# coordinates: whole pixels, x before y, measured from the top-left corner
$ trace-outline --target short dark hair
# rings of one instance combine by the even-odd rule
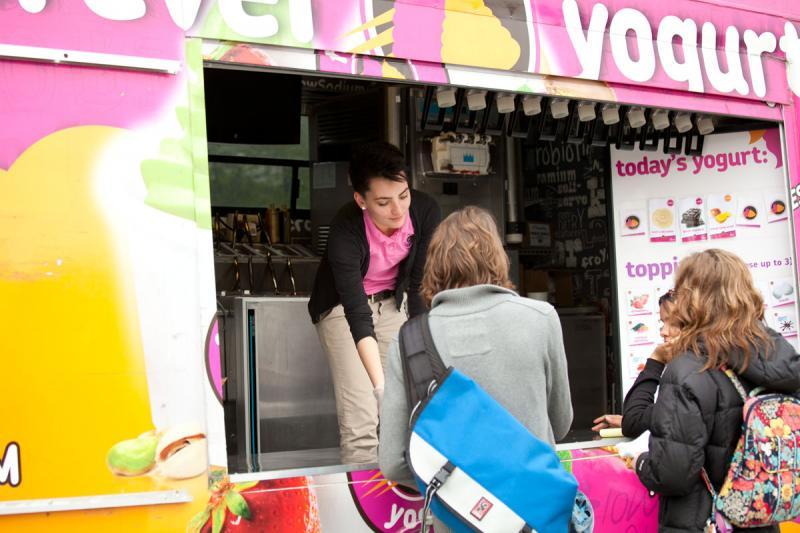
[[[397,182],[408,181],[406,170],[405,158],[402,152],[391,143],[381,141],[361,145],[353,150],[349,167],[349,173],[352,186],[354,190],[363,196],[369,188],[370,179],[378,177],[384,178]]]

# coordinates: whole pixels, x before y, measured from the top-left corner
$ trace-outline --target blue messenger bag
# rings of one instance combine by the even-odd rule
[[[567,533],[576,502],[577,482],[575,478],[561,466],[558,456],[550,445],[536,437],[476,383],[453,367],[445,368],[431,337],[427,313],[408,321],[400,330],[400,350],[410,414],[410,433],[406,460],[425,499],[421,530],[425,532],[429,523],[429,510],[455,532],[518,532]]]

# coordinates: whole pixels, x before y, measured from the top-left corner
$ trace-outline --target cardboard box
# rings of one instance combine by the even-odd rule
[[[570,307],[574,306],[574,293],[572,273],[568,272],[553,272],[552,274],[555,290],[555,305],[559,307]]]
[[[548,292],[548,279],[549,277],[547,271],[539,270],[530,270],[526,269],[524,273],[523,290],[519,292],[524,295],[530,292]]]

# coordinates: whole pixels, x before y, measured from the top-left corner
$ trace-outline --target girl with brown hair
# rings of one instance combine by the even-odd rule
[[[700,475],[704,467],[716,491],[721,487],[741,430],[743,401],[723,371],[726,367],[734,370],[747,389],[762,385],[773,391],[791,393],[800,389],[800,357],[781,335],[765,327],[763,298],[754,286],[750,272],[744,262],[731,252],[710,248],[682,260],[676,274],[674,307],[670,317],[678,333],[665,347],[665,358],[669,361],[660,382],[659,395],[651,412],[649,450],[635,459],[636,473],[647,488],[660,495],[659,531],[702,532],[711,512],[711,496]],[[746,531],[772,531],[766,528]]]
[[[520,297],[513,290],[508,277],[509,263],[494,221],[489,213],[477,207],[466,207],[451,214],[439,225],[430,242],[422,283],[421,297],[430,305],[429,322],[433,340],[445,366],[454,366],[474,380],[537,437],[552,444],[565,436],[572,422],[572,410],[561,326],[554,308],[548,303]],[[398,343],[395,338],[387,355],[385,395],[381,415],[379,457],[380,466],[386,478],[415,486],[404,459],[405,447],[408,441],[409,417]]]

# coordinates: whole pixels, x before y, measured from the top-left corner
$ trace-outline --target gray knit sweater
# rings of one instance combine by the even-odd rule
[[[537,437],[552,444],[565,436],[570,427],[573,415],[561,327],[557,314],[552,306],[543,302],[520,297],[514,291],[491,285],[480,285],[444,291],[434,297],[430,314],[430,328],[434,342],[445,365],[453,366],[473,379]],[[395,338],[388,352],[385,367],[385,390],[380,421],[379,464],[384,477],[409,484],[412,476],[403,458],[409,435],[408,422],[409,416],[398,344]]]

